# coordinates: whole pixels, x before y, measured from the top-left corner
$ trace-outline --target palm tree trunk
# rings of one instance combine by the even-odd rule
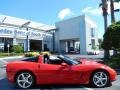
[[[104,17],[104,32],[108,31],[107,30],[107,14],[106,14],[102,17]]]
[[[104,32],[108,31],[107,30],[107,14],[106,14],[102,17],[104,17]],[[110,55],[109,50],[104,50],[104,58],[107,59],[111,56]]]
[[[108,31],[107,30],[107,14],[108,16],[107,9],[108,9],[107,0],[101,0],[102,2],[102,8],[104,21],[104,32]],[[108,59],[110,55],[109,54],[109,50],[104,50],[104,58]]]
[[[111,12],[111,23],[114,23],[115,21],[114,8],[114,4],[113,0],[110,0],[110,4]],[[117,50],[115,49],[113,49],[113,56],[116,56],[117,54]]]
[[[110,4],[111,12],[111,23],[114,23],[115,21],[114,8],[114,4],[113,0],[110,0]]]

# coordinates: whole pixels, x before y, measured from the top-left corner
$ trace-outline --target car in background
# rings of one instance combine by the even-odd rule
[[[86,54],[91,55],[97,55],[101,52],[98,50],[90,50],[86,52],[88,53]]]
[[[93,86],[101,88],[111,84],[112,81],[116,80],[117,73],[116,72],[116,71],[111,68],[110,67],[92,60],[82,59],[75,60],[63,55],[59,55],[56,57],[51,57],[47,60],[49,60],[49,62],[44,62],[44,59],[42,55],[41,55],[37,57],[28,58],[20,61],[16,61],[8,63],[6,66],[6,72],[7,78],[10,82],[15,83],[21,88],[26,89],[31,87],[37,84],[38,85],[51,85],[58,84],[56,85],[67,84],[85,84],[89,84]]]

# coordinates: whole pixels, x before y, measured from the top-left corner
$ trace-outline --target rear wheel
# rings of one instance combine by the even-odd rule
[[[91,82],[93,86],[101,88],[106,86],[110,83],[109,80],[109,75],[104,71],[98,71],[92,74]]]
[[[25,89],[32,87],[34,84],[34,80],[35,82],[34,77],[31,73],[27,72],[22,72],[18,74],[16,78],[16,82],[19,87]]]

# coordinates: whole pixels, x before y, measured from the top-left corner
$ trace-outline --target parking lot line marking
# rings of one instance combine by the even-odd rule
[[[94,89],[83,87],[87,90],[94,90]]]
[[[7,61],[3,60],[0,59],[0,61],[4,63],[9,63]]]

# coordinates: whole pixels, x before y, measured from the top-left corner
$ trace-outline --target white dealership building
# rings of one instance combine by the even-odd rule
[[[10,16],[0,15],[0,21],[1,19],[0,26],[0,50],[3,51],[7,51],[9,46],[10,49],[13,45],[18,45],[18,44],[23,46],[24,50],[24,51],[39,50],[44,50],[49,49],[51,52],[53,49],[53,44],[52,46],[53,42],[52,44],[53,39],[52,34],[51,35],[48,31],[55,28],[54,26],[50,26],[40,23],[35,22],[28,20],[12,17]]]
[[[58,52],[67,53],[73,53],[77,52],[78,54],[80,51],[80,54],[87,54],[87,51],[89,51],[93,48],[96,47],[97,49],[98,45],[98,31],[97,26],[94,21],[87,16],[86,15],[82,15],[82,16],[75,17],[70,19],[61,21],[57,23],[56,24],[56,33],[55,38],[56,44],[55,42],[56,46],[55,44],[56,47],[55,47]]]
[[[0,16],[0,21],[1,19],[0,26],[0,50],[7,51],[9,45],[11,48],[13,45],[17,45],[19,44],[23,46],[24,47],[24,51],[39,50],[48,50],[60,53],[74,53],[87,54],[87,51],[92,49],[93,47],[98,46],[98,31],[97,26],[94,21],[89,18],[88,16],[84,15],[76,17],[61,21],[56,23],[55,26],[51,26],[40,23],[35,22],[33,21],[17,18],[9,16],[1,15]]]

